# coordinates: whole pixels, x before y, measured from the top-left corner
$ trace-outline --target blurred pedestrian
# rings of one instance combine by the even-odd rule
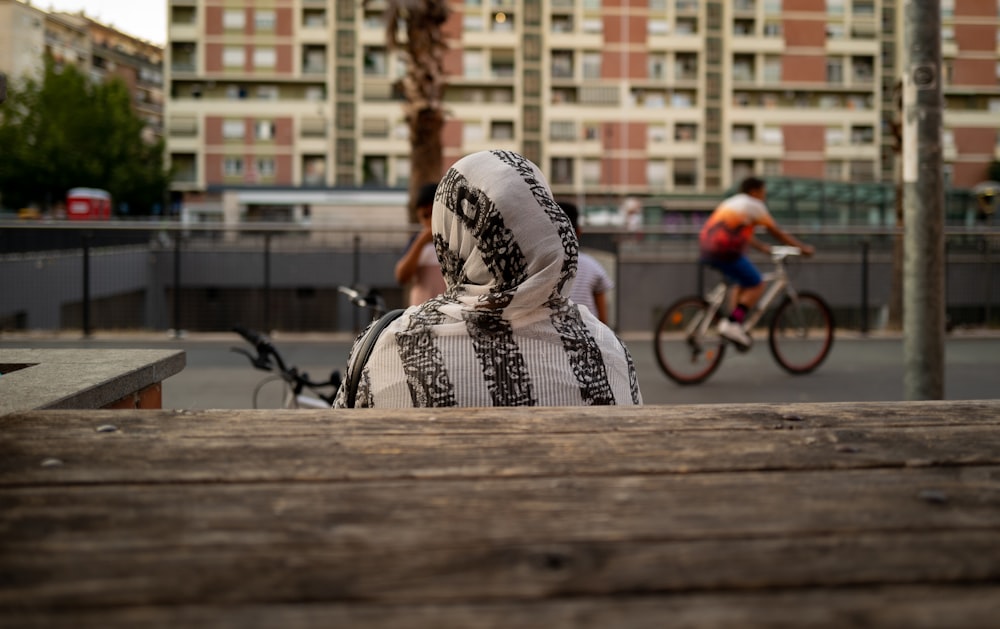
[[[613,287],[613,283],[602,265],[591,255],[581,251],[578,258],[578,270],[569,295],[572,301],[580,305],[585,306],[603,323],[608,324],[607,294]],[[579,212],[576,205],[567,201],[559,201],[559,205],[566,213],[579,239],[581,232],[579,225]]]
[[[427,183],[419,189],[415,203],[417,218],[422,230],[409,241],[405,252],[396,264],[395,271],[396,280],[401,286],[408,287],[408,305],[416,305],[444,292],[445,284],[432,240],[432,234],[430,222],[434,198],[438,183]]]

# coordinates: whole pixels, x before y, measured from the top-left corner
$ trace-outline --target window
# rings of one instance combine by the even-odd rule
[[[226,67],[243,67],[245,63],[245,52],[244,47],[228,46],[223,49],[223,65]]]
[[[851,144],[860,145],[868,145],[874,143],[874,128],[871,126],[864,125],[866,126],[851,126]]]
[[[255,68],[274,68],[276,65],[276,53],[274,48],[268,47],[264,48],[259,47],[254,49],[253,58],[253,63]]]
[[[831,15],[843,15],[845,8],[845,4],[844,0],[826,0],[827,13]]]
[[[275,164],[275,159],[272,157],[260,157],[256,159],[256,174],[261,177],[269,178],[274,176],[276,171]]]
[[[491,139],[496,140],[514,140],[514,123],[511,121],[492,121],[490,128]]]
[[[228,85],[226,91],[227,99],[232,100],[241,100],[246,98],[247,94],[246,90],[243,86],[237,85]]]
[[[676,159],[674,163],[673,182],[675,187],[694,187],[697,182],[697,161],[693,159]]]
[[[675,79],[681,80],[686,79],[696,79],[698,71],[698,58],[697,53],[688,53],[678,52],[675,57]]]
[[[584,184],[591,185],[595,185],[600,184],[602,171],[601,166],[601,161],[598,159],[588,158],[583,161],[583,170],[582,174]]]
[[[845,136],[844,129],[839,126],[828,126],[825,131],[825,144],[828,146],[837,146],[845,144]]]
[[[233,177],[242,176],[243,172],[243,159],[239,157],[225,157],[223,163],[223,174],[227,177]]]
[[[245,129],[245,125],[243,120],[224,120],[222,126],[222,134],[224,139],[241,139],[244,137]]]
[[[602,52],[584,52],[582,57],[583,71],[583,75],[584,79],[597,79],[601,78],[601,72]]]
[[[223,14],[223,27],[227,30],[242,30],[245,28],[246,20],[245,21],[246,14],[244,9],[226,9]]]
[[[825,177],[829,180],[838,181],[842,179],[843,175],[843,166],[842,162],[835,160],[826,161],[825,168]]]
[[[462,126],[463,143],[481,143],[485,138],[485,132],[482,123],[477,121],[465,121]]]
[[[753,175],[755,171],[753,160],[747,159],[737,159],[732,161],[732,177],[733,181],[741,181]]]
[[[553,50],[551,60],[551,70],[553,78],[573,78],[573,52],[564,50]]]
[[[512,32],[514,27],[514,17],[513,15],[503,11],[498,11],[493,13],[491,23],[491,30],[494,32]]]
[[[480,32],[484,31],[484,19],[482,15],[474,14],[465,14],[463,17],[463,30],[470,32]]]
[[[552,121],[550,124],[550,140],[555,141],[572,141],[576,140],[575,121]]]
[[[363,173],[363,183],[370,185],[385,185],[387,180],[388,172],[388,164],[386,156],[377,156],[365,155],[363,159],[362,169]]]
[[[255,139],[265,141],[273,140],[275,135],[275,125],[273,121],[267,120],[260,120],[256,122],[255,129]]]
[[[387,74],[387,57],[385,49],[380,47],[366,46],[363,51],[364,65],[364,74],[370,76],[383,76]]]
[[[697,140],[697,125],[693,123],[676,123],[674,131],[674,140],[678,142],[693,142]]]
[[[271,85],[261,85],[257,87],[256,93],[259,100],[268,100],[273,101],[278,99],[279,92],[277,86]]]
[[[828,83],[838,84],[843,83],[843,61],[838,58],[828,58],[826,64],[826,78]]]
[[[276,21],[276,14],[274,10],[264,9],[257,9],[255,12],[255,31],[272,31],[275,29]]]
[[[657,188],[662,188],[666,187],[667,179],[667,166],[665,160],[651,159],[646,162],[646,173],[647,185]]]
[[[783,67],[782,64],[782,58],[779,56],[773,55],[769,55],[764,57],[764,80],[767,82],[780,82],[781,80]]]
[[[485,65],[484,53],[480,50],[465,50],[463,53],[463,74],[465,77],[480,78],[484,75]]]
[[[775,145],[783,145],[783,131],[781,127],[777,126],[764,126],[761,135],[761,140],[764,144]]]
[[[582,22],[582,30],[584,33],[599,34],[603,32],[603,20],[600,18],[585,18]]]
[[[647,128],[647,142],[653,144],[664,143],[667,139],[667,129],[665,124],[650,124]]]
[[[558,185],[568,185],[573,183],[573,159],[566,157],[553,157],[551,163],[551,183]]]
[[[734,125],[732,129],[731,140],[733,144],[743,144],[752,143],[754,139],[754,129],[753,125]]]
[[[651,36],[656,36],[658,35],[663,36],[669,34],[669,23],[664,19],[656,19],[652,18],[648,20],[647,27],[647,34]]]
[[[664,53],[650,53],[647,62],[647,78],[654,79],[664,79],[665,75],[666,59]]]

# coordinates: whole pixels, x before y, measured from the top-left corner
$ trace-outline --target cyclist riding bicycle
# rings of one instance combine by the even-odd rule
[[[699,237],[701,261],[720,271],[736,286],[736,304],[728,318],[719,322],[719,334],[743,350],[750,347],[752,339],[743,326],[747,313],[758,301],[765,289],[761,274],[745,254],[749,246],[766,253],[770,253],[770,246],[756,239],[753,234],[755,227],[762,226],[775,238],[785,245],[798,247],[806,257],[814,254],[814,248],[801,242],[780,228],[766,207],[766,182],[756,177],[748,177],[741,183],[738,194],[724,200],[706,220]]]

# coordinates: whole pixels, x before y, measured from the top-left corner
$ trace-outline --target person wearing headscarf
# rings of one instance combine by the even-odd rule
[[[408,309],[381,333],[361,371],[355,407],[431,407],[639,405],[642,401],[634,364],[625,344],[587,309],[579,307],[567,298],[577,267],[579,241],[565,213],[554,200],[547,181],[535,164],[515,152],[495,150],[470,154],[452,165],[437,187],[431,221],[433,239],[446,284],[445,293]],[[346,390],[342,386],[333,407],[346,407]],[[351,380],[354,367],[349,360],[345,383]]]

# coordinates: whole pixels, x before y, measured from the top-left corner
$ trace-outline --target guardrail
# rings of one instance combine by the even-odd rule
[[[123,221],[96,223],[7,221],[0,224],[0,331],[16,329],[44,330],[79,329],[86,336],[97,330],[128,329],[191,331],[228,330],[235,322],[266,330],[355,331],[361,323],[355,309],[335,291],[339,284],[362,284],[380,289],[391,308],[404,303],[403,290],[394,283],[393,267],[413,231],[411,227],[320,226],[257,223],[234,226]],[[613,325],[620,332],[650,331],[658,313],[676,298],[702,289],[707,280],[697,261],[697,227],[649,227],[632,233],[619,228],[587,227],[581,243],[606,265],[617,286],[611,296]],[[797,226],[792,231],[818,248],[818,256],[797,266],[796,285],[823,293],[838,312],[838,324],[866,331],[883,324],[893,281],[893,244],[903,235],[900,230],[853,227],[821,228]],[[946,228],[946,303],[952,323],[963,325],[996,325],[1000,277],[994,270],[1000,251],[1000,229]]]

